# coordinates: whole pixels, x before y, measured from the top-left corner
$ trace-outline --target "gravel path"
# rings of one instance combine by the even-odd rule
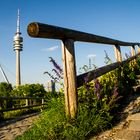
[[[39,118],[39,113],[35,113],[33,114],[27,115],[20,117],[17,118],[9,121],[7,121],[0,123],[0,140],[14,140],[16,136],[23,134],[26,130],[30,128],[34,121],[38,119],[36,118]]]

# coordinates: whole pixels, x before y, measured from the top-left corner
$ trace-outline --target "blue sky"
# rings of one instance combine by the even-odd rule
[[[21,53],[21,74],[22,84],[29,83],[37,83],[46,84],[49,79],[48,75],[43,75],[44,71],[51,71],[52,66],[49,61],[49,56],[53,57],[62,67],[61,56],[61,40],[42,39],[38,39],[29,37],[27,33],[27,25],[31,22],[38,22],[50,24],[62,27],[69,28],[85,32],[91,33],[116,39],[124,41],[136,42],[140,42],[140,0],[68,0],[5,0],[1,0],[0,4],[0,62],[10,82],[15,86],[15,53],[13,50],[13,37],[16,30],[17,9],[20,8],[21,22],[21,28],[22,36],[24,40],[23,45],[23,50]],[[77,72],[79,68],[85,64],[88,64],[88,56],[96,56],[92,58],[92,62],[99,67],[104,65],[104,56],[105,58],[104,50],[106,50],[112,60],[115,61],[114,52],[113,46],[109,45],[89,43],[77,42],[76,41],[75,46]],[[130,48],[128,47],[121,47],[122,53],[130,53]],[[0,82],[4,80],[0,72]]]

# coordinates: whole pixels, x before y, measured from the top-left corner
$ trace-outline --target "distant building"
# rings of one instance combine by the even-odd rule
[[[52,80],[48,82],[47,85],[47,91],[50,92],[55,92],[55,82]]]

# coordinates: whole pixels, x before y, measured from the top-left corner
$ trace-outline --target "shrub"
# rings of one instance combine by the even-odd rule
[[[46,96],[46,92],[43,86],[44,85],[38,84],[24,84],[26,85],[22,85],[17,88],[16,88],[12,91],[12,95],[15,96],[21,96],[21,97],[25,96],[26,98],[26,96],[33,97],[45,97]]]
[[[12,90],[12,85],[5,82],[1,82],[0,85],[0,96],[10,96],[10,94]]]
[[[0,97],[3,96],[7,96],[7,97],[11,96],[12,86],[12,85],[5,82],[1,82],[3,83],[0,83]],[[4,102],[1,98],[0,101],[0,107],[1,109],[5,109],[11,106],[10,100],[5,100]]]

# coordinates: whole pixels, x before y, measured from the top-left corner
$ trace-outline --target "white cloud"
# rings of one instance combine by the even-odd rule
[[[96,54],[88,54],[87,57],[90,58],[95,58],[96,56]]]
[[[59,46],[53,46],[51,47],[42,49],[40,50],[45,52],[46,51],[54,51],[59,48],[57,47]]]

